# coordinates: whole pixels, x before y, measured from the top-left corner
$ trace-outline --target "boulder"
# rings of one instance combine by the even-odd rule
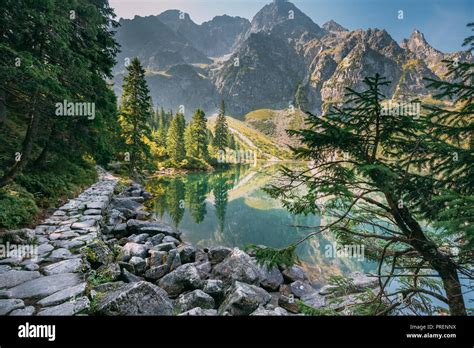
[[[38,304],[44,307],[56,305],[60,304],[72,298],[76,298],[78,296],[82,296],[86,289],[87,283],[85,282],[78,285],[57,292],[51,295],[44,298],[37,303]]]
[[[234,280],[251,284],[258,285],[260,281],[260,272],[258,267],[254,260],[244,252],[235,247],[225,259],[214,267],[212,271],[212,276],[223,281],[227,284],[232,284]]]
[[[168,293],[170,297],[176,297],[184,291],[189,290],[194,290],[202,287],[203,283],[200,277],[199,273],[194,264],[186,264],[179,267],[159,280],[158,285],[164,289]]]
[[[96,272],[97,276],[103,279],[107,279],[109,281],[113,281],[118,280],[121,274],[121,270],[120,267],[118,263],[108,263],[110,264],[103,265],[98,268]]]
[[[176,246],[178,246],[181,242],[177,239],[171,236],[165,236],[162,242],[163,243],[172,243]]]
[[[108,293],[101,299],[97,305],[97,312],[102,315],[122,316],[145,315],[157,315],[168,316],[173,314],[173,305],[166,292],[159,287],[147,282],[146,281],[125,284],[112,292]]]
[[[270,268],[264,265],[265,266],[259,266],[260,276],[260,285],[265,289],[269,291],[274,291],[278,290],[280,285],[283,284],[284,279],[282,274],[278,268],[278,267],[274,266]]]
[[[133,267],[137,274],[141,274],[145,272],[146,264],[146,260],[140,257],[134,256],[129,260],[129,262]]]
[[[260,305],[264,305],[271,300],[270,294],[260,287],[236,281],[230,290],[224,301],[219,308],[219,313],[227,312],[232,315],[237,316],[241,316],[248,315],[255,311]]]
[[[197,307],[185,312],[184,312],[178,315],[181,316],[217,316],[217,310],[213,309],[204,309]]]
[[[113,261],[114,256],[111,250],[107,245],[107,244],[100,240],[98,240],[89,244],[84,250],[85,255],[88,262],[95,268],[96,268],[103,264],[106,264]]]
[[[164,264],[165,265],[156,266],[152,267],[146,271],[144,275],[146,279],[152,281],[156,281],[160,279],[165,275],[167,274],[169,270],[168,265]]]
[[[196,256],[196,249],[195,247],[191,245],[184,244],[178,247],[179,254],[182,264],[195,262]]]
[[[307,278],[306,274],[302,268],[298,266],[294,265],[290,267],[283,267],[283,269],[282,273],[285,280],[289,283],[290,283],[294,282],[298,280],[303,281],[307,280]]]
[[[173,243],[169,242],[165,243],[167,242],[163,243],[153,246],[153,249],[159,251],[169,251],[176,248],[176,245]]]
[[[281,307],[277,307],[274,309],[266,309],[262,306],[259,306],[257,310],[250,314],[250,316],[288,316],[288,313],[285,309]]]
[[[173,249],[171,250],[170,250],[167,257],[166,264],[168,267],[169,271],[172,271],[181,266],[181,261],[180,256],[177,249]]]
[[[163,233],[160,233],[156,234],[150,238],[150,242],[151,242],[153,246],[160,244],[161,244],[165,236]]]
[[[208,253],[211,264],[216,264],[222,262],[228,255],[232,253],[232,249],[227,247],[221,246],[217,246],[211,248]]]
[[[122,279],[127,283],[132,283],[141,281],[145,280],[141,277],[137,276],[134,274],[128,271],[127,269],[123,268],[122,271]]]
[[[128,240],[131,242],[142,244],[146,242],[149,237],[150,237],[149,234],[145,233],[142,233],[138,235],[132,235],[128,237]]]
[[[120,253],[119,257],[122,261],[126,261],[130,260],[133,256],[144,258],[147,256],[148,250],[147,246],[140,244],[131,242],[127,242],[123,247]]]
[[[196,307],[199,307],[203,309],[213,309],[215,305],[214,299],[209,295],[201,290],[195,290],[185,294],[180,295],[176,301],[176,305],[181,312],[184,312],[192,309]]]
[[[308,284],[299,280],[292,283],[288,286],[291,293],[295,296],[299,298],[303,298],[307,297],[316,293],[316,290],[313,288]]]
[[[204,281],[203,291],[214,298],[214,300],[218,303],[222,302],[224,295],[224,283],[220,280],[213,279],[209,279]]]
[[[150,256],[146,259],[147,265],[147,267],[152,267],[161,265],[165,263],[166,263],[168,253],[164,251],[159,251],[152,248],[149,251]]]
[[[175,228],[169,225],[159,222],[142,221],[140,220],[132,219],[127,221],[127,230],[131,233],[139,233],[158,234],[160,233],[177,238],[180,236],[180,232]]]
[[[34,307],[32,306],[26,306],[28,307],[13,310],[9,315],[12,316],[32,316],[35,312],[36,311]]]

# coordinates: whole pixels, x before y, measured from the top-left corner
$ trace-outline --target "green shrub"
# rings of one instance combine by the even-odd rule
[[[34,222],[35,218],[39,211],[34,199],[34,196],[18,185],[12,184],[14,185],[9,185],[0,190],[0,228],[12,229],[18,226],[28,225]]]

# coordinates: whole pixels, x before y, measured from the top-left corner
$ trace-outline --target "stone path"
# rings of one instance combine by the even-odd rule
[[[104,214],[119,180],[98,167],[99,181],[61,207],[34,229],[24,229],[7,233],[12,237],[11,245],[22,244],[31,245],[32,250],[36,250],[36,258],[24,258],[16,256],[0,259],[0,315],[74,315],[90,307],[90,302],[85,293],[87,285],[84,276],[87,266],[82,260],[81,249],[96,238],[105,218]]]

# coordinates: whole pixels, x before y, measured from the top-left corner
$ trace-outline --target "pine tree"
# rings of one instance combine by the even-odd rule
[[[126,144],[126,150],[130,155],[130,168],[132,171],[142,167],[150,154],[149,146],[145,143],[145,138],[151,138],[151,131],[149,122],[152,117],[152,106],[150,94],[145,78],[145,72],[138,58],[134,58],[127,68],[128,75],[124,79],[123,94],[121,100],[119,121],[122,128],[122,136]]]
[[[295,95],[295,99],[296,107],[303,111],[307,109],[308,105],[308,98],[306,88],[300,83],[299,82]]]
[[[225,115],[225,105],[224,100],[222,100],[219,114],[216,121],[214,133],[214,137],[213,146],[220,150],[225,150],[226,147],[228,147],[228,143],[229,131]]]
[[[159,112],[157,109],[158,117],[158,146],[165,147],[166,147],[167,139],[167,134],[169,127],[167,115],[165,113],[163,108],[160,108]]]
[[[362,92],[347,89],[346,99],[342,107],[334,106],[327,115],[317,117],[308,113],[308,129],[289,132],[298,137],[303,145],[295,150],[295,158],[312,162],[310,170],[292,170],[286,167],[281,171],[288,184],[271,186],[266,189],[272,196],[281,198],[287,208],[294,213],[321,214],[321,209],[314,201],[319,197],[325,197],[325,213],[328,223],[298,242],[284,249],[274,250],[267,249],[262,255],[274,260],[278,254],[286,255],[304,240],[323,232],[334,233],[341,245],[364,245],[365,257],[378,261],[378,276],[384,279],[377,299],[380,304],[373,314],[384,314],[384,301],[399,293],[403,299],[409,299],[413,309],[429,313],[433,307],[426,305],[430,295],[447,304],[452,315],[466,315],[466,311],[459,278],[459,272],[473,280],[472,272],[463,265],[473,265],[468,253],[454,253],[446,250],[446,246],[462,249],[466,238],[460,229],[455,237],[446,237],[442,230],[432,228],[444,208],[440,194],[444,189],[454,191],[460,196],[472,190],[472,181],[467,164],[472,162],[472,154],[468,156],[467,151],[447,137],[446,133],[451,131],[454,113],[447,110],[443,119],[424,114],[418,115],[383,111],[382,101],[386,99],[381,90],[390,83],[377,75],[363,80],[366,87]],[[463,105],[465,101],[472,104],[472,86],[456,90],[460,83],[454,83],[453,87]],[[386,293],[391,277],[398,277],[399,284],[396,293]],[[452,151],[457,151],[467,161],[459,166],[452,161]],[[439,275],[439,282],[425,275],[434,272]],[[393,309],[404,303],[395,301],[388,307]],[[309,189],[303,195],[298,188],[303,185]],[[465,120],[459,124],[461,130],[467,125]],[[453,181],[453,173],[459,174],[459,180]],[[472,116],[472,106],[468,112]],[[399,274],[408,275],[400,278]]]
[[[205,113],[201,109],[197,109],[191,121],[187,130],[186,143],[186,154],[187,156],[205,160],[207,160],[209,156],[208,149],[207,122],[207,120],[205,117]]]
[[[167,151],[170,158],[176,165],[180,163],[185,157],[186,153],[184,141],[184,135],[186,124],[186,122],[183,114],[177,113],[171,120],[170,126],[167,135]]]

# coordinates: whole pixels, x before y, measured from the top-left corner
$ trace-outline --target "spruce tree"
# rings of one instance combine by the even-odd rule
[[[217,117],[214,132],[213,146],[220,150],[225,150],[226,147],[228,147],[228,143],[229,131],[225,115],[225,104],[223,99],[221,103],[220,111]]]
[[[209,156],[208,149],[207,122],[207,120],[205,117],[205,113],[201,109],[197,109],[190,123],[187,131],[186,142],[186,152],[187,156],[205,160],[207,160]]]
[[[144,139],[152,137],[149,122],[152,116],[152,106],[150,94],[145,78],[145,72],[138,58],[134,58],[127,68],[128,75],[124,79],[123,94],[121,100],[119,121],[122,128],[122,136],[126,144],[126,150],[130,155],[130,169],[135,170],[142,167],[150,155],[150,150]]]
[[[472,279],[472,254],[464,252],[457,253],[452,250],[464,250],[469,227],[455,229],[456,235],[449,235],[448,230],[436,226],[445,208],[443,192],[453,192],[458,199],[472,193],[472,143],[459,143],[447,137],[453,126],[458,127],[460,135],[468,125],[467,113],[472,121],[472,68],[469,76],[464,81],[467,87],[459,88],[459,81],[453,84],[452,92],[458,95],[461,111],[449,109],[433,113],[413,115],[407,113],[385,112],[381,102],[386,99],[381,90],[390,83],[378,75],[364,79],[365,89],[361,92],[348,88],[344,105],[332,107],[328,114],[320,117],[308,113],[308,129],[288,132],[298,137],[303,145],[295,150],[295,158],[311,162],[310,169],[295,170],[285,167],[282,171],[286,184],[269,186],[267,190],[272,196],[280,198],[292,213],[321,214],[321,205],[314,202],[325,198],[324,208],[327,224],[314,227],[316,231],[286,249],[260,250],[261,260],[284,260],[301,243],[312,236],[324,233],[334,233],[340,245],[360,245],[365,247],[365,257],[379,262],[380,290],[374,301],[379,303],[371,314],[381,315],[410,303],[411,310],[431,313],[430,297],[448,304],[451,315],[467,315],[459,278],[460,274]],[[388,285],[395,277],[398,281],[398,290],[391,292]],[[457,152],[462,161],[453,162],[453,152]],[[303,185],[308,188],[304,194],[299,188]],[[431,277],[434,271],[439,277],[439,281]],[[457,124],[455,116],[465,118]]]
[[[167,135],[167,152],[170,159],[176,166],[185,158],[186,152],[184,142],[184,135],[186,124],[186,122],[183,114],[177,113],[171,120],[170,126]]]

